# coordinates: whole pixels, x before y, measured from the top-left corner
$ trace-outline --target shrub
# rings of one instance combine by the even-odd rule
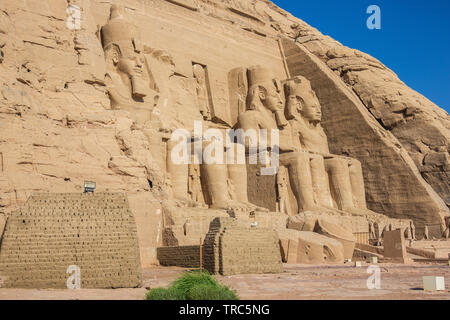
[[[171,286],[167,289],[159,288],[149,291],[146,296],[146,300],[238,300],[236,293],[225,286],[220,285],[218,281],[207,272],[200,272],[197,271],[193,272],[187,272],[171,284]]]
[[[162,288],[157,288],[149,291],[146,296],[146,300],[186,300],[184,293],[180,291],[173,288],[166,289]]]
[[[239,300],[235,293],[228,288],[224,286],[214,287],[209,285],[203,284],[199,284],[193,287],[192,287],[187,296],[189,298],[186,300]]]

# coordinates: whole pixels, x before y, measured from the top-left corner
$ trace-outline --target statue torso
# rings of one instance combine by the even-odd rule
[[[330,154],[328,144],[327,137],[323,129],[320,124],[314,125],[311,124],[302,119],[294,119],[289,121],[292,133],[294,147],[301,148],[299,149],[322,154]]]

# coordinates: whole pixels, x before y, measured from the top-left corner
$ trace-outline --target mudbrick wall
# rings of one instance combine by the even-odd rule
[[[187,268],[199,268],[200,264],[200,245],[196,246],[188,246],[166,247],[162,247],[157,249],[157,256],[159,261],[162,266],[173,266]],[[204,259],[208,259],[211,257],[204,257]]]
[[[69,266],[78,266],[80,270],[81,288],[109,288],[138,287],[141,282],[141,266],[135,220],[130,210],[126,196],[122,194],[106,194],[41,194],[32,196],[22,208],[14,212],[9,216],[0,248],[0,276],[3,280],[3,287],[38,288],[66,288],[69,275],[67,271]]]
[[[229,218],[216,218],[211,224],[209,232],[204,241],[202,248],[202,257],[203,267],[211,273],[225,275],[244,274],[277,273],[282,272],[281,254],[278,237],[277,233],[273,230],[261,228],[250,228],[238,223],[237,219]],[[200,264],[200,246],[179,246],[175,247],[164,247],[158,248],[158,258],[161,265],[182,267],[189,268],[198,268]]]
[[[234,218],[217,218],[211,224],[211,228],[204,241],[204,248],[205,256],[215,258],[205,260],[204,267],[212,273],[219,273],[223,275],[263,273],[278,273],[282,272],[281,254],[279,245],[278,234],[274,230],[259,228],[253,228],[240,226]]]

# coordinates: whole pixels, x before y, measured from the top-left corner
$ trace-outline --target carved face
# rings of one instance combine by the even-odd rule
[[[320,122],[322,117],[321,107],[318,99],[314,91],[310,90],[303,95],[304,107],[302,113],[302,114],[304,118],[310,121],[315,121]]]
[[[143,78],[144,70],[144,65],[145,59],[140,55],[136,54],[132,55],[122,56],[119,47],[114,45],[107,52],[107,58],[111,61],[113,66],[115,66],[116,70],[130,80],[131,84],[132,97],[140,99],[146,96],[146,86],[145,82]]]
[[[308,86],[307,88],[300,93],[299,92],[295,92],[289,96],[287,100],[287,104],[288,110],[297,111],[295,112],[301,114],[304,119],[311,122],[321,122],[322,115],[320,103],[314,91]]]
[[[142,76],[143,72],[143,62],[141,58],[137,56],[130,58],[123,58],[125,57],[120,58],[117,64],[118,70],[125,73],[131,77],[138,76],[138,77]]]
[[[279,86],[277,86],[275,80],[274,82],[265,84],[265,85],[259,87],[259,96],[261,100],[265,107],[273,112],[277,112],[278,111],[283,110],[283,101],[280,93]]]

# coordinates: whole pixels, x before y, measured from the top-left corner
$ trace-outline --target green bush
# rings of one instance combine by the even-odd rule
[[[191,288],[187,296],[188,300],[238,300],[236,294],[228,288],[224,286],[216,287],[204,284],[200,284]]]
[[[159,288],[149,291],[146,296],[146,300],[238,300],[236,293],[225,286],[220,285],[218,281],[207,272],[200,272],[197,271],[193,272],[187,272],[171,284],[171,286],[167,289]]]
[[[173,288],[166,289],[162,288],[157,288],[149,291],[146,296],[146,300],[186,300],[185,295],[180,291]]]
[[[188,272],[184,274],[174,282],[173,282],[172,286],[177,289],[181,291],[186,295],[188,294],[190,290],[196,286],[201,285],[205,285],[212,288],[216,288],[220,286],[216,279],[212,277],[209,273],[205,272],[194,271],[192,272]]]

